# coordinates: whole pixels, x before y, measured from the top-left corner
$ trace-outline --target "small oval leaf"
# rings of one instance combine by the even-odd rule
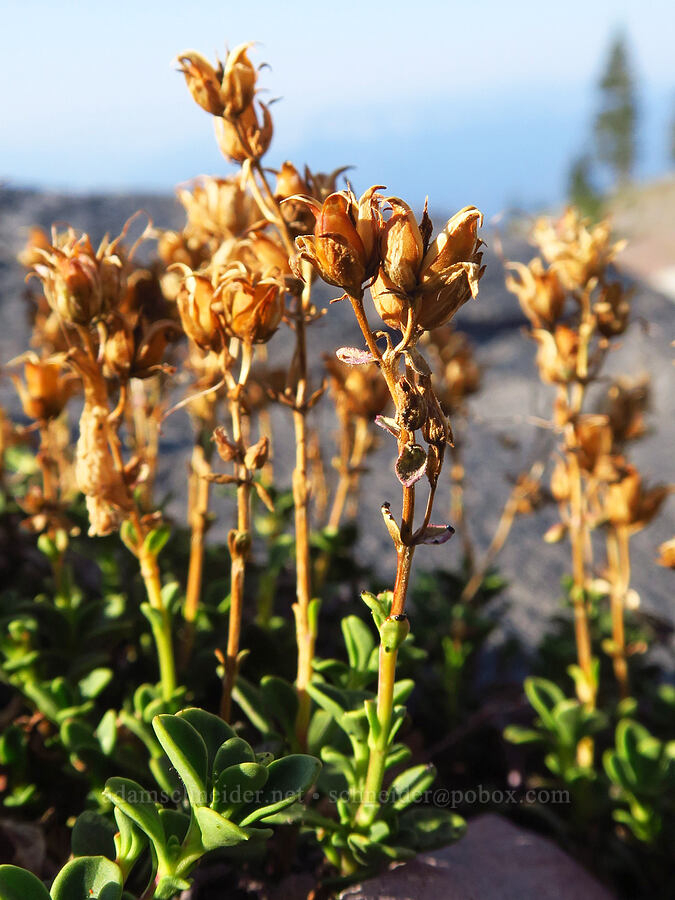
[[[370,351],[352,347],[342,347],[336,350],[336,355],[339,360],[344,363],[351,366],[367,364],[375,361]]]
[[[115,863],[103,856],[77,857],[64,866],[54,880],[51,891],[51,900],[75,900],[75,898],[89,898],[99,900],[121,900],[123,887],[123,878],[121,870]]]
[[[410,487],[423,477],[426,469],[427,461],[427,456],[425,450],[419,445],[410,443],[405,445],[398,458],[395,465],[395,472],[397,477],[403,486],[407,488]]]

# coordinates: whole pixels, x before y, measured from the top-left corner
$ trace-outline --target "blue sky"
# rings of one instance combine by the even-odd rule
[[[668,122],[675,109],[675,68],[672,63],[675,5],[671,0],[570,0],[557,4],[520,0],[509,2],[342,2],[338,4],[233,3],[229,0],[117,2],[50,2],[1,0],[0,58],[5,70],[0,98],[0,179],[14,183],[76,190],[142,188],[163,192],[198,173],[226,173],[229,168],[216,149],[209,116],[196,107],[170,63],[179,51],[194,47],[211,58],[242,41],[258,39],[255,57],[270,64],[261,77],[275,103],[275,139],[266,161],[271,167],[287,158],[322,170],[351,162],[356,189],[378,182],[418,204],[428,192],[433,206],[482,205],[490,215],[509,205],[559,202],[571,157],[585,146],[596,103],[595,87],[613,34],[621,27],[627,33],[641,93],[641,174],[651,177],[667,170]]]

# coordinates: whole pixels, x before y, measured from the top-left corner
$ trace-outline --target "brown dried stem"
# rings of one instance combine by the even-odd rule
[[[237,528],[228,534],[228,544],[231,556],[231,575],[227,646],[224,661],[224,675],[220,709],[221,717],[226,721],[230,721],[232,692],[236,681],[243,610],[245,571],[251,543],[251,488],[252,474],[243,461],[236,464],[237,486]],[[244,454],[244,444],[242,432],[242,391],[249,373],[252,349],[250,345],[242,344],[242,361],[239,381],[235,384],[230,372],[226,373],[230,382],[229,406],[232,423],[232,435],[234,444]]]
[[[624,526],[610,526],[607,533],[607,553],[610,570],[611,589],[610,598],[612,629],[612,656],[613,668],[621,699],[625,699],[630,696],[630,685],[627,661],[624,614],[626,596],[630,582],[629,530]]]
[[[183,613],[185,624],[180,655],[181,667],[187,666],[191,655],[194,641],[195,622],[201,597],[204,553],[204,539],[208,522],[210,494],[210,481],[202,476],[210,468],[201,440],[194,445],[191,461],[188,488],[188,518],[191,531],[190,538],[190,552],[186,592]]]

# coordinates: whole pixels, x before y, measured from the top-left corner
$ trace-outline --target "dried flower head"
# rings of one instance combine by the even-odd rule
[[[113,314],[107,318],[101,330],[103,335],[102,352],[105,376],[125,381],[132,377],[143,379],[150,377],[162,369],[165,352],[168,345],[178,339],[180,335],[179,327],[172,320],[164,319],[152,322],[141,318],[135,328],[130,325],[128,319],[119,314]]]
[[[307,234],[313,230],[315,218],[307,204],[295,198],[299,196],[310,196],[311,192],[308,184],[291,162],[285,161],[276,173],[277,179],[274,191],[275,198],[281,205],[281,209],[284,219],[294,235]]]
[[[226,119],[218,118],[214,119],[216,137],[220,150],[227,159],[236,163],[243,163],[246,159],[258,160],[268,151],[273,135],[273,123],[268,107],[259,101],[257,111],[255,102],[251,102],[241,114],[236,118],[236,124]]]
[[[422,245],[423,255],[419,253],[422,234],[430,233],[431,225],[426,212],[419,226],[413,226],[414,221],[402,201],[392,197],[389,202],[394,212],[385,228],[389,228],[391,221],[395,223],[383,248],[385,257],[377,279],[371,287],[371,293],[378,313],[387,324],[404,332],[409,323],[409,315],[414,309],[415,323],[419,331],[432,330],[448,322],[462,305],[478,293],[478,283],[484,271],[480,249],[482,242],[477,235],[478,226],[482,223],[482,214],[474,207],[466,207],[450,219],[443,230],[427,248]]]
[[[34,352],[30,351],[15,359],[13,363],[23,362],[24,380],[12,373],[12,379],[19,395],[26,416],[37,421],[45,422],[60,415],[75,389],[74,379],[72,373],[63,373],[63,360],[56,358],[40,359]]]
[[[245,188],[240,177],[220,178],[204,176],[177,191],[178,198],[186,211],[187,221],[184,232],[188,242],[211,246],[214,250],[223,240],[234,235],[242,235],[260,216],[254,201]]]
[[[231,268],[233,263],[242,263],[247,270],[261,274],[272,273],[282,275],[290,275],[291,271],[288,254],[276,234],[259,230],[251,232],[247,237],[236,239],[231,239],[222,243],[220,247],[212,256],[212,266],[214,270]]]
[[[549,263],[555,263],[557,272],[564,286],[569,290],[583,289],[592,277],[600,277],[617,254],[624,246],[624,242],[611,243],[611,227],[609,221],[605,220],[592,227],[575,208],[568,208],[560,219],[555,222],[547,218],[541,218],[535,224],[532,235],[533,240]]]
[[[252,272],[240,264],[220,274],[214,297],[218,298],[218,314],[222,319],[224,329],[231,337],[235,337],[247,344],[254,344],[267,342],[278,328],[284,313],[284,283],[277,275]]]
[[[583,471],[589,474],[594,474],[602,461],[611,454],[613,441],[608,417],[603,415],[585,414],[579,416],[574,423],[575,442],[578,449],[578,464]]]
[[[608,338],[620,335],[625,331],[628,324],[631,309],[630,300],[634,291],[625,289],[620,282],[613,282],[601,287],[599,296],[593,305],[593,311],[595,315],[597,328],[601,335]]]
[[[52,244],[46,249],[36,247],[35,252],[41,259],[33,265],[33,270],[42,283],[45,295],[51,307],[67,324],[89,325],[110,309],[116,306],[125,289],[125,271],[118,245],[120,238],[110,241],[105,237],[97,251],[93,249],[89,236],[83,233],[79,238],[74,230],[69,229],[64,234],[52,233]]]
[[[209,277],[194,272],[178,263],[175,268],[183,273],[183,279],[176,300],[177,305],[183,327],[188,337],[203,350],[218,352],[222,349],[222,331],[218,318],[212,309],[214,298],[214,288]]]
[[[238,46],[227,54],[224,67],[219,60],[215,67],[196,51],[185,51],[178,56],[179,70],[184,74],[188,88],[195,102],[206,111],[215,116],[226,116],[230,118],[239,116],[253,101],[256,89],[257,73],[250,60],[247,52],[253,43],[247,43]]]
[[[376,272],[378,257],[377,243],[379,224],[376,187],[371,187],[358,201],[352,191],[342,191],[330,194],[321,205],[310,197],[296,199],[305,203],[315,214],[314,236],[300,236],[295,239],[298,252],[294,265],[295,274],[302,275],[298,260],[306,259],[315,266],[324,281],[337,286],[355,296],[362,296],[362,283]]]
[[[649,407],[650,393],[650,380],[648,375],[634,380],[623,377],[617,378],[609,387],[603,406],[608,417],[613,436],[614,443],[619,446],[627,441],[642,437],[646,432],[644,416]]]
[[[669,486],[659,485],[649,489],[644,487],[640,473],[633,465],[622,461],[617,480],[606,485],[603,500],[603,510],[605,519],[615,526],[628,528],[631,533],[641,530],[654,518],[670,491]]]
[[[506,288],[517,296],[522,310],[535,328],[551,328],[562,315],[566,294],[561,284],[554,265],[546,269],[539,257],[534,257],[527,266],[519,262],[507,262],[507,268],[513,271],[517,277],[506,276]]]
[[[658,549],[659,553],[659,556],[657,560],[658,564],[668,568],[675,569],[675,536],[669,540],[661,544]]]
[[[576,373],[579,339],[578,332],[571,328],[558,324],[552,332],[542,329],[533,330],[532,335],[538,344],[536,360],[542,380],[547,383],[557,383],[564,384],[574,379]]]

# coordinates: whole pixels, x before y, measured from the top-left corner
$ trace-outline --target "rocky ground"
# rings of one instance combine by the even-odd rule
[[[510,487],[510,479],[538,458],[545,458],[552,439],[549,433],[532,424],[532,417],[548,415],[552,392],[539,384],[534,368],[534,345],[522,334],[523,318],[514,297],[505,290],[497,234],[488,235],[487,268],[478,300],[464,306],[455,323],[470,335],[485,371],[483,391],[471,400],[471,418],[465,450],[468,486],[467,502],[471,532],[479,548],[487,547]],[[98,239],[107,229],[117,234],[126,219],[139,208],[145,208],[159,227],[182,225],[181,211],[171,198],[154,196],[83,196],[40,193],[0,188],[0,300],[2,312],[0,359],[4,363],[27,347],[28,329],[21,299],[24,273],[14,259],[32,223],[49,227],[53,221],[68,222]],[[673,302],[666,296],[638,280],[634,307],[637,320],[607,363],[607,373],[651,374],[653,386],[652,432],[632,450],[635,461],[650,481],[674,481],[675,412],[670,343],[673,337]],[[518,520],[498,565],[510,583],[504,596],[508,603],[507,628],[518,631],[526,642],[535,642],[559,605],[559,580],[570,567],[567,544],[545,545],[540,536],[557,517],[552,506],[529,518]],[[675,500],[671,499],[658,521],[633,539],[633,587],[639,592],[644,610],[672,621],[673,575],[655,564],[656,547],[675,533]],[[385,437],[369,464],[370,472],[362,485],[362,560],[387,572],[393,563],[387,553],[379,506],[384,499],[396,500],[398,492],[391,468],[393,448]],[[174,496],[171,509],[180,516],[184,504],[185,462],[191,439],[188,418],[182,411],[165,422],[165,447],[159,487]],[[341,345],[361,342],[349,306],[335,303],[312,329],[309,347],[314,360]],[[281,409],[274,416],[279,481],[289,484],[292,447],[287,413]],[[462,552],[458,537],[441,548],[421,548],[417,564],[458,566]],[[505,257],[526,260],[533,252],[514,229],[502,239]],[[328,457],[333,453],[330,442],[334,426],[328,410],[319,408],[316,414]],[[5,378],[0,385],[0,403],[16,411],[17,405],[11,384]],[[273,340],[270,353],[290,353],[289,333],[281,331]],[[443,517],[446,501],[441,491],[436,516]],[[324,302],[337,294],[323,288],[319,296]]]

